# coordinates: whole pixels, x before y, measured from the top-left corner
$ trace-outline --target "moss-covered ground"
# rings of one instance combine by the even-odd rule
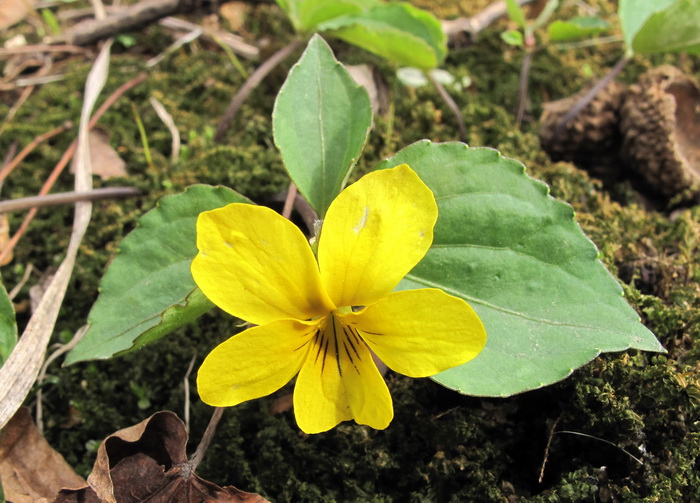
[[[459,78],[469,76],[472,85],[454,96],[464,115],[471,146],[489,146],[523,162],[531,175],[549,183],[553,195],[573,205],[584,230],[599,247],[603,261],[620,279],[630,302],[669,351],[664,355],[631,351],[601,356],[559,384],[506,399],[462,397],[426,379],[414,380],[389,373],[387,377],[397,415],[388,430],[380,431],[348,423],[322,435],[301,435],[290,411],[272,412],[291,389],[227,410],[199,474],[221,485],[232,484],[278,502],[335,501],[616,502],[700,502],[700,354],[700,207],[644,209],[629,184],[605,187],[571,164],[551,163],[536,139],[537,120],[544,101],[568,96],[613,65],[622,50],[619,44],[569,50],[546,47],[533,57],[529,111],[520,131],[514,122],[521,53],[504,45],[497,31],[487,30],[474,45],[452,50],[444,67]],[[158,199],[195,183],[226,184],[260,203],[278,206],[288,182],[272,140],[270,115],[274,99],[296,55],[271,74],[250,97],[222,143],[215,146],[211,135],[229,100],[244,79],[219,47],[198,41],[173,53],[148,73],[148,79],[113,106],[100,123],[129,167],[127,179],[95,180],[97,185],[134,185],[144,192],[138,199],[96,203],[55,333],[55,342],[64,341],[85,322],[101,276],[123,237]],[[185,399],[183,380],[192,357],[196,368],[210,348],[236,331],[236,320],[214,311],[155,344],[115,360],[51,367],[44,397],[46,437],[83,476],[89,472],[99,440],[164,408],[183,414]],[[368,54],[333,41],[337,55],[344,63],[375,63],[389,84],[393,115],[378,118],[356,173],[366,171],[383,158],[419,139],[446,141],[458,138],[452,116],[432,88],[407,89],[395,82],[391,66]],[[25,145],[36,135],[80,116],[83,83],[92,61],[76,56],[62,65],[65,80],[43,86],[21,107],[0,138],[0,151],[7,151],[11,144]],[[2,268],[2,281],[10,288],[18,283],[29,263],[42,273],[61,262],[70,234],[72,208],[43,209],[16,250],[14,262]],[[172,40],[160,27],[151,27],[136,35],[134,48],[116,47],[104,96],[145,69],[145,59],[162,51]],[[2,187],[3,198],[34,195],[73,137],[65,134],[39,147]],[[290,28],[274,5],[261,5],[247,16],[244,36],[271,41],[268,54],[290,39]],[[620,77],[629,83],[652,65],[668,62],[700,77],[700,60],[680,55],[635,60]],[[153,95],[172,113],[187,148],[178,164],[170,161],[170,135],[147,101]],[[191,375],[192,446],[197,444],[212,411],[199,402]],[[26,323],[28,288],[39,280],[36,272],[17,297],[20,324]],[[143,121],[153,162],[147,163],[132,104]],[[64,175],[57,189],[71,190],[71,176]],[[615,6],[599,2],[604,16],[612,16]],[[2,98],[0,113],[3,117],[14,103]],[[14,214],[10,222],[15,229],[23,216]]]

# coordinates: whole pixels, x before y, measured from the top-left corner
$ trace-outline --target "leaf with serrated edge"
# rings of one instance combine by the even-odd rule
[[[190,263],[197,253],[196,242],[196,221],[199,213],[224,206],[230,203],[250,203],[250,201],[229,188],[204,185],[196,185],[188,188],[185,192],[163,198],[156,208],[143,216],[138,227],[123,239],[120,251],[107,270],[100,285],[100,294],[88,317],[90,326],[85,335],[67,357],[66,364],[93,359],[104,359],[128,352],[160,338],[211,309],[213,305],[197,288],[190,272]]]
[[[507,396],[557,382],[602,352],[619,351],[631,348],[653,351],[664,351],[652,333],[639,322],[639,316],[623,298],[621,287],[598,259],[598,251],[575,222],[573,208],[551,197],[545,184],[527,176],[523,165],[489,148],[470,148],[461,143],[436,144],[421,140],[376,167],[382,169],[405,163],[410,165],[435,194],[439,210],[433,245],[425,257],[400,283],[399,289],[435,287],[468,301],[482,319],[487,332],[487,346],[474,360],[432,377],[440,384],[465,394],[483,396]]]
[[[347,71],[335,58],[329,46],[320,36],[315,35],[310,41],[303,55],[290,72],[276,99],[273,114],[273,136],[287,170],[300,191],[322,219],[331,201],[339,194],[349,173],[361,153],[372,122],[372,110],[367,92],[353,80]]]

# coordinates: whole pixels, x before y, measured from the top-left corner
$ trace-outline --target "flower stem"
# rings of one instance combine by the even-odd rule
[[[203,459],[210,445],[216,430],[218,424],[223,414],[224,408],[220,407],[215,408],[201,440],[189,462],[191,468],[191,472],[194,473],[196,469]]]

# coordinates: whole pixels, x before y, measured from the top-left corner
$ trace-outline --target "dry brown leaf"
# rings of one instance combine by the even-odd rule
[[[104,180],[116,177],[127,177],[126,164],[116,151],[110,144],[109,134],[103,130],[93,129],[88,133],[88,140],[90,156],[90,161],[92,165],[92,173],[99,176]],[[71,172],[73,172],[73,166],[71,166]]]
[[[93,470],[88,479],[89,486],[60,492],[54,503],[138,503],[145,501],[153,503],[267,503],[265,499],[256,494],[244,492],[230,486],[222,488],[201,478],[194,473],[186,455],[187,434],[184,423],[172,412],[162,411],[136,425],[119,431],[110,436],[101,444]]]
[[[85,480],[75,473],[63,457],[50,446],[36,428],[26,407],[21,407],[0,434],[0,473],[6,500],[15,503],[34,503],[46,497],[50,501],[64,487],[76,488],[85,484]]]
[[[0,29],[4,29],[17,23],[23,20],[34,6],[34,0],[0,0]]]

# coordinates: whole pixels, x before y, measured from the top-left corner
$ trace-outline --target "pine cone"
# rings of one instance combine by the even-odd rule
[[[567,98],[545,104],[539,134],[541,145],[554,161],[563,160],[572,162],[578,166],[588,170],[597,177],[612,181],[620,177],[620,167],[618,153],[622,140],[619,130],[619,111],[625,89],[623,84],[612,81],[575,117],[565,125],[561,131],[557,131],[557,127],[563,117],[586,93],[588,88]]]
[[[662,195],[671,198],[680,195],[681,199],[697,198],[700,194],[700,90],[698,83],[674,67],[665,65],[649,71],[641,77],[639,83],[631,86],[621,108],[621,130],[624,138],[620,157],[630,170],[639,174],[649,186]]]

